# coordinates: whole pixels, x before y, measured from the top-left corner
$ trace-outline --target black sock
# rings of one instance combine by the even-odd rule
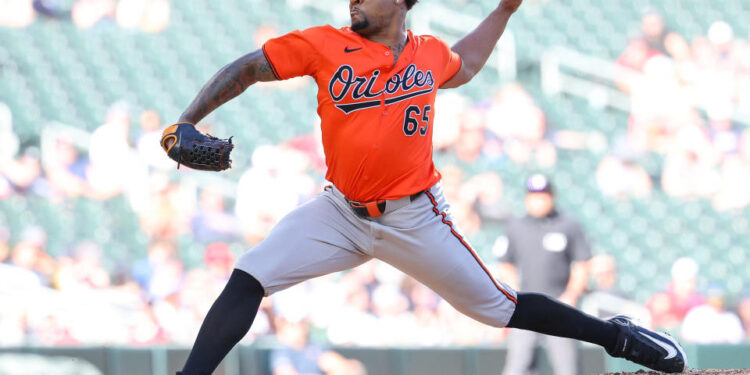
[[[180,375],[210,375],[216,368],[229,351],[242,339],[249,330],[259,308],[264,291],[261,285],[254,277],[243,271],[235,269],[223,291],[212,306],[203,322],[194,345]]]
[[[548,335],[570,338],[584,341],[600,345],[608,351],[615,346],[619,330],[615,325],[609,322],[584,313],[580,310],[541,294],[535,293],[518,293],[516,310],[507,326],[513,328],[528,330]]]

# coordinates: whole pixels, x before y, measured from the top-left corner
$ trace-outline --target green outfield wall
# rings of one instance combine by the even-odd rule
[[[507,353],[503,346],[492,347],[442,348],[358,348],[344,347],[335,349],[346,356],[360,360],[366,366],[369,375],[487,375],[500,374]],[[105,375],[161,375],[174,374],[184,362],[188,354],[188,348],[166,347],[135,348],[131,347],[19,347],[15,348],[0,348],[0,370],[4,361],[18,361],[31,363],[33,358],[43,361],[48,361],[53,368],[62,368],[72,364],[90,364]],[[715,368],[750,368],[750,344],[735,345],[687,346],[686,351],[692,368],[702,369]],[[270,375],[267,358],[272,347],[255,345],[235,348],[216,371],[215,375]],[[597,374],[609,371],[634,371],[639,368],[624,361],[611,359],[598,347],[586,346],[582,348],[581,365],[581,374]],[[553,374],[541,348],[538,353],[540,375]]]

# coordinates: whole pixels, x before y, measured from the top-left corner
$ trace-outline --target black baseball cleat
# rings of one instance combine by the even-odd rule
[[[619,315],[607,320],[618,327],[619,332],[615,348],[608,352],[611,356],[625,359],[654,370],[669,373],[681,373],[687,369],[687,358],[682,348],[677,341],[669,335],[652,331],[635,324],[629,317]]]

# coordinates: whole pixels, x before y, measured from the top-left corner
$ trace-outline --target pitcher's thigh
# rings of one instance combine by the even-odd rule
[[[441,217],[417,228],[412,228],[406,232],[389,236],[389,245],[380,247],[375,256],[408,274],[432,289],[459,311],[476,320],[495,327],[505,327],[515,310],[516,292],[508,286],[494,279],[489,270],[464,238],[448,224],[443,222]]]
[[[356,267],[372,257],[357,250],[361,237],[361,229],[340,214],[329,199],[321,195],[291,212],[278,223],[266,238],[239,258],[235,267],[248,273],[257,279],[265,289],[266,295],[269,295],[311,278]]]

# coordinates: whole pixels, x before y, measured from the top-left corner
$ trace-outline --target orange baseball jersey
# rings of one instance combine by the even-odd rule
[[[461,66],[460,57],[441,39],[431,36],[414,36],[409,30],[407,43],[395,66],[391,50],[386,46],[366,39],[348,27],[337,29],[331,26],[321,26],[293,32],[267,41],[262,49],[278,80],[306,75],[313,76],[318,86],[318,113],[322,121],[322,139],[328,168],[326,178],[330,181],[351,200],[363,202],[381,199],[395,199],[427,189],[441,179],[432,161],[432,126],[435,113],[434,103],[437,89],[457,73]]]

